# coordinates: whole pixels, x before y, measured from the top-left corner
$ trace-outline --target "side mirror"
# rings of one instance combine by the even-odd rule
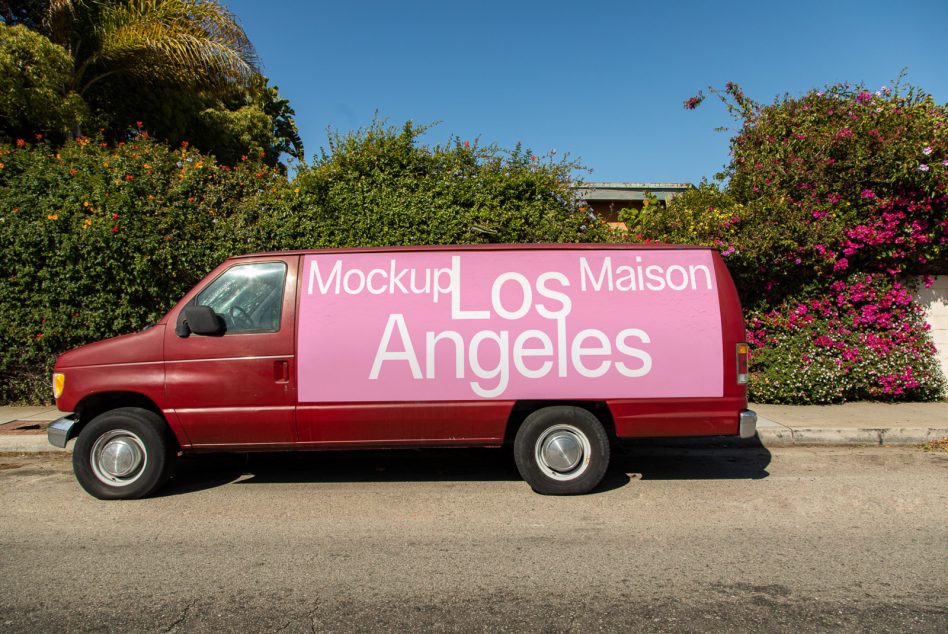
[[[221,316],[217,314],[208,306],[196,305],[187,307],[183,310],[176,329],[176,334],[181,337],[187,337],[190,333],[207,336],[222,336],[226,331],[226,324]]]

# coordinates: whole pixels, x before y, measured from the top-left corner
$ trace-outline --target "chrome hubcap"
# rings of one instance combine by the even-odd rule
[[[542,446],[542,453],[545,463],[551,468],[560,472],[568,471],[575,467],[582,457],[582,447],[577,437],[567,431],[561,431],[547,437]]]
[[[591,448],[589,441],[585,434],[577,428],[571,425],[562,424],[550,427],[542,433],[535,444],[535,458],[540,470],[549,477],[559,480],[571,480],[583,474],[589,465]]]
[[[110,430],[103,434],[96,440],[90,452],[92,470],[99,480],[111,486],[126,486],[137,480],[141,475],[147,462],[147,455],[142,441],[137,435],[126,430]]]
[[[99,464],[108,475],[115,477],[121,477],[126,476],[133,471],[141,462],[141,455],[136,446],[126,438],[120,438],[108,442],[103,448],[99,457]]]

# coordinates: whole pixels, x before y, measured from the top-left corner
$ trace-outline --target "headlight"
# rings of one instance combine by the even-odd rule
[[[65,374],[57,372],[53,374],[53,379],[52,383],[54,398],[59,399],[63,393],[64,389],[65,381]]]

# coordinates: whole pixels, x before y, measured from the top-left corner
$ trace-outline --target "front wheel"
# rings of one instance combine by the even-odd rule
[[[81,432],[74,447],[73,458],[74,472],[79,483],[87,492],[99,499],[136,499],[147,495],[162,485],[169,478],[173,456],[166,425],[158,415],[146,409],[129,407],[108,411],[94,418]]]
[[[521,476],[538,493],[549,495],[573,495],[587,493],[600,483],[607,470],[610,456],[609,439],[601,423],[593,414],[581,408],[568,406],[545,407],[530,414],[519,429],[514,442],[514,451],[516,463]]]

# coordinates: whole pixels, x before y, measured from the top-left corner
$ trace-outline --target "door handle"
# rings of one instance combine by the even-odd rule
[[[287,360],[274,361],[274,379],[276,383],[289,383],[289,364]]]

